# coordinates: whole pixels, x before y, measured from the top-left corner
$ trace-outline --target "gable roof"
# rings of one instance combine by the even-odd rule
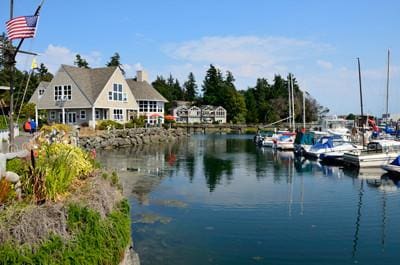
[[[126,79],[127,82],[136,100],[144,100],[157,101],[168,102],[168,100],[163,97],[154,87],[147,82],[145,81],[136,81],[133,79]]]
[[[35,103],[37,105],[38,102],[39,90],[42,89],[46,90],[50,83],[51,82],[41,81],[38,86],[35,90],[30,99],[29,102]]]
[[[76,84],[83,93],[92,104],[94,103],[104,88],[106,84],[113,74],[118,67],[106,67],[90,69],[75,67],[73,66],[63,65],[61,66]]]

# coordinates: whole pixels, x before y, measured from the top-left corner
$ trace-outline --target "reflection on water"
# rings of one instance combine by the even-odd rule
[[[320,264],[397,264],[397,248],[400,244],[398,224],[400,220],[399,189],[400,184],[398,178],[385,174],[380,169],[356,170],[324,165],[318,162],[295,157],[292,152],[281,152],[255,147],[250,137],[233,135],[198,135],[175,143],[157,146],[147,146],[100,152],[99,158],[107,168],[118,171],[122,181],[125,194],[129,197],[132,206],[133,238],[143,264]]]

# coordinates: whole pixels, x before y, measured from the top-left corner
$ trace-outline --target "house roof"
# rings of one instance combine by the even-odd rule
[[[136,81],[133,79],[127,79],[128,86],[129,86],[136,100],[144,100],[157,101],[168,102],[168,100],[163,97],[154,87],[147,82],[145,81]]]
[[[33,103],[37,104],[38,100],[38,94],[40,89],[47,89],[48,85],[49,87],[50,82],[45,81],[41,81],[38,86],[37,88],[32,95],[30,100],[29,101],[29,102],[33,102]]]
[[[86,96],[91,103],[95,102],[113,73],[114,73],[117,67],[106,67],[90,69],[75,67],[73,66],[63,65],[61,66],[76,84]]]

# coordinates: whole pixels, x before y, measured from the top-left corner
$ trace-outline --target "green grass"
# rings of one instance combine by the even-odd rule
[[[129,206],[127,201],[123,200],[106,218],[102,219],[98,213],[90,209],[73,204],[68,206],[68,218],[67,220],[68,230],[72,232],[73,237],[70,241],[65,241],[59,236],[52,236],[46,241],[39,245],[31,246],[26,245],[22,246],[17,246],[12,242],[8,242],[4,244],[0,245],[0,264],[111,264],[119,264],[123,256],[124,252],[130,241],[130,229]]]

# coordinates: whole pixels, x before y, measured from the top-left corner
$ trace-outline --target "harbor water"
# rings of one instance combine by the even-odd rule
[[[398,264],[398,248],[400,244],[400,196],[398,179],[384,174],[380,169],[357,170],[326,166],[314,161],[294,157],[293,152],[281,152],[255,147],[251,136],[235,135],[195,135],[179,142],[153,146],[146,146],[98,152],[100,162],[110,170],[115,170],[120,177],[124,191],[131,203],[132,233],[134,245],[143,265],[169,264],[180,265],[193,265],[216,264],[224,265],[243,264]]]

